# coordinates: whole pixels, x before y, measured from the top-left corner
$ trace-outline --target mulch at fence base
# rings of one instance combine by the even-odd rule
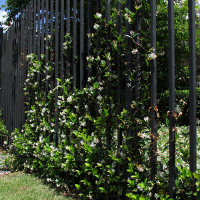
[[[6,171],[4,164],[5,159],[6,159],[5,153],[1,148],[0,150],[0,176],[5,175],[11,172],[7,170]]]

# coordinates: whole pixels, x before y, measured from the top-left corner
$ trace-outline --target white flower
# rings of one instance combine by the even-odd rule
[[[130,31],[130,34],[131,36],[135,34],[135,31],[131,30],[133,31]]]
[[[46,78],[48,80],[52,77],[49,75],[47,75]]]
[[[45,39],[46,40],[50,40],[51,39],[51,35],[48,34]]]
[[[144,170],[143,166],[141,165],[137,165],[137,169],[141,172],[145,171]]]
[[[49,178],[47,178],[47,182],[51,182],[51,179]]]
[[[70,150],[69,146],[65,146],[66,151],[67,150]]]
[[[132,22],[132,20],[130,16],[126,13],[125,15],[125,19],[130,23]]]
[[[89,145],[92,147],[95,147],[95,144],[93,142]]]
[[[100,95],[96,98],[100,101],[101,101],[103,97]]]
[[[98,110],[99,114],[102,114],[102,109],[101,108]]]
[[[84,127],[86,124],[86,122],[83,122],[79,125],[82,126]]]
[[[97,12],[96,15],[96,17],[100,19],[101,17],[102,19],[102,14]]]
[[[39,138],[39,142],[42,143],[43,141],[43,137],[41,135]]]
[[[144,117],[144,121],[147,122],[149,121],[149,117],[147,116],[148,117]]]
[[[157,58],[157,55],[156,54],[152,52],[152,53],[149,54],[148,57],[149,60],[153,60]]]
[[[97,61],[101,60],[100,56],[97,56],[96,58],[96,62]]]
[[[45,57],[45,55],[43,54],[41,54],[41,59],[44,59]]]
[[[70,103],[73,101],[72,95],[71,97],[70,95],[67,99],[67,102]]]
[[[65,82],[70,83],[70,79],[69,78],[65,80],[67,81]]]
[[[136,54],[138,51],[138,49],[133,49],[131,52],[132,54]]]
[[[99,90],[102,91],[103,89],[103,87],[99,87]]]
[[[93,28],[96,30],[99,30],[97,29],[101,26],[98,24],[94,24]]]
[[[34,58],[34,54],[30,54],[26,56],[27,60],[32,60]]]
[[[44,107],[42,110],[42,112],[43,114],[46,110]]]
[[[51,129],[50,132],[53,133],[56,131],[53,129]]]
[[[106,56],[109,61],[111,60],[111,56],[109,52],[107,55],[108,56]]]
[[[92,56],[88,56],[86,57],[87,61],[91,61],[91,63],[94,59],[94,57]]]
[[[130,88],[131,87],[131,83],[128,83],[127,86],[128,87]]]
[[[85,109],[87,110],[88,109],[88,105],[85,105]]]
[[[61,106],[61,101],[59,99],[57,102],[58,107],[59,106]]]

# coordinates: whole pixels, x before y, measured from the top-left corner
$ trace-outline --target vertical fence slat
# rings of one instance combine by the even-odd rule
[[[6,63],[5,73],[6,71],[5,75],[6,74],[5,78],[6,76],[5,81],[5,97],[6,95],[5,102],[5,113],[6,125],[7,129],[9,129],[8,118],[8,101],[9,89],[8,91],[9,85],[9,67],[8,69],[10,59],[8,60],[9,57],[8,52],[9,48],[7,47],[9,47],[8,32],[6,32],[6,36],[5,40],[6,44],[6,51],[5,53],[6,57],[5,59],[9,61],[7,62]],[[10,134],[8,138],[8,142],[10,145]]]
[[[25,39],[24,41],[25,33],[25,17],[24,12],[22,12],[21,17],[21,36],[20,40],[21,46],[21,55],[20,60],[21,58],[20,66],[21,64],[20,69],[20,91],[21,111],[22,114],[21,119],[22,125],[21,123],[21,127],[24,122],[25,118],[24,112],[25,108],[24,101],[23,84],[24,76],[25,66],[24,68],[25,64]]]
[[[169,191],[170,197],[174,197],[175,177],[175,120],[174,116],[175,108],[175,43],[174,24],[174,2],[173,0],[169,0],[168,5],[168,19],[169,39]]]
[[[3,109],[3,97],[2,99],[3,95],[2,80],[3,73],[2,72],[2,65],[3,59],[2,61],[3,51],[3,29],[4,28],[0,27],[0,108]],[[0,147],[3,147],[3,138],[1,135],[0,140]]]
[[[196,54],[195,35],[195,0],[190,0],[189,2],[188,0],[189,16],[189,47],[190,67],[190,86],[189,90],[190,95],[189,104],[189,115],[190,121],[189,119],[190,125],[190,170],[193,172],[197,171],[196,170],[196,145],[197,145],[196,140],[196,111],[197,113],[196,106],[196,100],[197,102],[196,95]]]
[[[84,89],[83,88],[85,84],[84,73],[84,0],[80,0],[80,89]]]
[[[106,141],[107,149],[110,150],[112,137],[111,138],[110,120],[111,120],[109,116],[106,120]],[[108,0],[106,2],[106,24],[107,22],[107,25],[110,20],[111,16],[110,17],[111,13],[111,2],[112,1]],[[109,41],[111,37],[110,30],[110,26],[108,25],[106,37],[107,42],[106,45],[106,50],[108,54],[111,51]],[[108,70],[111,71],[111,64],[108,58],[107,60]],[[109,105],[110,104],[110,100],[108,100]],[[107,196],[107,199],[109,199],[109,196]],[[109,115],[110,117],[110,114]]]
[[[90,56],[91,46],[91,38],[90,36],[92,32],[92,22],[91,17],[92,19],[92,15],[91,6],[92,8],[91,4],[91,0],[88,0],[87,5],[87,30],[88,36],[87,51],[87,56]],[[91,77],[92,73],[90,65],[90,63],[88,63],[87,76],[90,77]]]
[[[134,112],[135,112],[135,117],[140,117],[140,101],[141,83],[141,72],[140,55],[140,48],[141,42],[140,38],[141,26],[141,9],[138,9],[134,8],[134,12],[136,13],[134,25],[134,31],[135,29],[137,34],[135,38],[136,39],[134,39],[136,43],[134,48],[138,49],[138,50],[135,56],[135,66],[134,64],[135,72],[135,93],[134,97],[137,104],[137,107]],[[135,4],[136,5],[134,6],[139,8],[141,5],[141,0],[136,0]],[[138,132],[138,128],[136,127],[135,129],[135,133],[137,133]]]
[[[54,12],[54,6],[53,1],[50,1],[50,8],[51,6],[50,10],[50,14],[51,16],[50,17],[51,21],[50,30],[50,34],[52,38],[51,41],[51,46],[53,49],[53,28],[54,24],[53,20]],[[51,64],[53,61],[53,55],[52,54],[54,53],[51,52]]]
[[[132,110],[131,106],[133,99],[133,91],[132,87],[133,85],[132,81],[130,79],[130,73],[134,70],[133,61],[134,59],[132,53],[131,55],[131,51],[134,47],[133,43],[132,42],[132,38],[131,40],[128,36],[126,40],[126,48],[127,54],[125,60],[126,58],[126,107],[129,112],[130,116],[131,115],[133,110]],[[126,35],[130,35],[130,33],[133,29],[133,25],[126,21]],[[134,2],[133,0],[127,0],[126,5],[126,6],[129,10],[133,12],[133,8]],[[129,126],[129,130],[128,128],[127,133],[128,136],[132,136],[133,135],[131,126],[130,128]]]
[[[58,73],[59,57],[58,53],[59,55],[59,50],[58,46],[59,48],[58,44],[59,38],[58,23],[59,22],[58,17],[58,5],[59,7],[58,2],[58,0],[56,0],[55,3],[55,78],[56,78],[55,82],[57,83]]]
[[[2,110],[3,105],[2,107],[3,100],[2,102],[2,70],[3,64],[2,66],[3,58],[2,60],[3,52],[3,29],[4,28],[0,27],[0,78],[1,76],[0,81],[0,107]]]
[[[46,37],[45,44],[45,53],[46,63],[48,62],[49,58],[49,51],[48,49],[49,41],[48,37],[49,33],[49,0],[46,0],[45,3],[45,13],[46,11],[45,20],[45,39]]]
[[[107,24],[110,19],[110,15],[111,5],[111,0],[107,0],[106,3],[106,23],[107,21]]]
[[[36,14],[37,6],[36,8],[37,4],[37,0],[34,0],[33,3],[34,4],[33,7],[33,53],[36,54]]]
[[[118,80],[117,97],[118,106],[119,110],[118,113],[120,114],[122,106],[122,94],[123,96],[122,91],[122,64],[121,59],[119,54],[117,57],[117,66],[118,76]],[[122,17],[121,13],[122,5],[120,2],[118,2],[117,7],[118,12],[117,23],[117,30],[119,34],[121,34],[122,24]],[[120,127],[118,130],[118,151],[120,151],[122,143],[122,130]],[[119,53],[120,51],[120,45],[118,47],[119,49]],[[120,125],[120,121],[119,119],[119,123]]]
[[[71,22],[70,15],[70,0],[67,0],[67,25],[66,30],[67,28],[67,33],[70,33],[70,20]],[[66,76],[69,77],[70,73],[70,67],[69,64],[70,66],[70,62],[69,59],[70,61],[70,56],[68,52],[67,54],[67,58],[65,59],[67,59],[66,64]]]
[[[16,98],[16,84],[15,80],[16,76],[16,49],[17,51],[16,44],[16,21],[14,21],[11,27],[9,38],[9,39],[12,44],[12,45],[9,52],[11,57],[10,56],[11,61],[11,65],[9,66],[10,74],[9,73],[10,79],[10,91],[9,102],[10,100],[9,107],[9,111],[12,112],[13,110],[14,114],[15,115],[10,115],[9,113],[10,123],[9,132],[11,133],[12,130],[15,125],[16,121],[15,122],[16,116],[15,104]]]
[[[28,26],[29,32],[29,38],[28,43],[29,41],[29,50],[28,54],[32,53],[32,49],[33,45],[32,40],[33,38],[32,37],[33,33],[32,35],[33,25],[32,21],[33,23],[32,9],[32,1],[30,1],[30,3],[28,5],[29,21],[29,26],[28,24],[29,28]]]
[[[106,22],[108,25],[108,21],[109,23],[111,17],[110,16],[111,12],[110,8],[111,10],[111,2],[112,1],[108,0],[106,2]],[[106,40],[108,41],[110,38],[110,29],[109,25],[107,29]],[[107,52],[110,52],[110,46],[108,42],[107,41],[106,46]],[[110,62],[107,60],[108,69],[111,70]]]
[[[77,82],[77,63],[76,65],[77,61],[77,0],[73,0],[73,88],[77,88],[78,87]]]
[[[19,125],[18,125],[20,130],[21,128],[22,130],[22,122],[21,120],[22,116],[22,112],[21,108],[22,100],[20,93],[22,85],[21,84],[20,69],[21,71],[21,15],[20,13],[19,20],[19,27],[18,31],[19,35],[18,40],[18,47],[19,45],[18,52],[18,80],[19,78],[18,82],[19,86],[18,93],[18,102],[19,100],[17,107],[18,105],[19,118],[18,116],[19,123],[18,121]]]
[[[20,105],[19,98],[19,86],[20,88],[19,82],[20,78],[19,80],[19,49],[20,51],[19,42],[19,36],[20,38],[19,32],[20,34],[19,27],[19,17],[17,20],[17,26],[16,33],[17,31],[16,44],[17,48],[16,53],[16,91],[15,89],[16,96],[15,105],[15,109],[17,113],[15,117],[16,117],[15,122],[16,120],[15,124],[16,123],[14,127],[14,129],[16,128],[20,129],[20,125],[19,127],[20,121],[19,123],[20,116],[19,103]]]
[[[45,44],[45,60],[47,66],[49,59],[49,52],[48,48],[49,42],[48,36],[49,32],[48,34],[49,30],[49,0],[46,0],[45,3],[45,13],[46,11],[45,20],[45,39],[46,37]],[[45,89],[46,99],[47,101],[48,85],[48,77],[47,79],[48,74],[48,70],[46,69],[45,73],[46,77],[45,84]]]
[[[53,1],[50,0],[49,3],[50,9],[49,7],[50,13],[50,17],[49,15],[50,23],[50,32],[51,40],[49,45],[51,46],[50,53],[50,65],[53,65],[54,61],[54,55],[52,50],[53,46],[53,42],[54,38],[53,36],[54,22],[53,20],[54,16],[54,5]],[[52,134],[50,138],[50,141],[53,142],[54,140],[54,135]],[[51,105],[51,109],[53,109],[53,105]],[[52,76],[52,73],[51,74]]]
[[[41,32],[40,34],[41,27],[40,20],[41,22],[40,11],[40,0],[37,0],[37,16],[38,14],[37,19],[37,55],[39,59],[40,55],[41,50],[40,52],[41,48],[40,50],[41,47],[40,46]]]
[[[58,70],[59,66],[59,54],[58,56],[59,52],[58,45],[59,37],[58,39],[59,34],[58,29],[58,9],[59,7],[58,0],[56,0],[55,3],[55,86],[57,87]],[[57,147],[58,143],[58,111],[57,107],[58,95],[58,89],[56,90],[55,99],[56,110],[55,117],[55,144]]]
[[[102,74],[100,69],[97,65],[98,80],[100,83],[102,80]],[[96,48],[99,49],[100,47],[100,41],[101,35],[99,34],[97,35]],[[99,0],[97,0],[97,8],[96,9],[98,13],[101,13],[101,1]],[[99,56],[99,52],[97,52],[97,56]],[[106,14],[108,11],[108,9],[106,9]],[[108,38],[108,33],[107,36]]]
[[[153,59],[151,62],[151,132],[152,138],[151,140],[152,150],[151,167],[152,165],[151,174],[153,180],[157,172],[157,129],[157,122],[156,117],[157,117],[156,113],[157,99],[157,66],[156,59]],[[151,44],[152,52],[156,54],[156,0],[152,0],[150,1],[151,13]]]
[[[44,22],[45,19],[44,14],[44,0],[41,1],[42,6],[41,4],[42,17],[41,18],[42,22],[41,27],[42,25],[41,30],[41,54],[44,54],[44,41],[45,43],[44,38],[44,31],[45,33]]]
[[[60,24],[60,38],[61,36],[60,41],[60,58],[61,68],[60,66],[61,70],[61,78],[63,81],[64,77],[64,62],[63,51],[64,35],[64,0],[61,0],[61,9]]]
[[[26,7],[26,43],[27,49],[26,54],[27,56],[30,52],[30,14],[29,3]]]

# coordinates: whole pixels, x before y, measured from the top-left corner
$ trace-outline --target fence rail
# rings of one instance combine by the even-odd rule
[[[89,0],[31,0],[29,3],[14,21],[10,28],[3,34],[2,28],[0,31],[0,46],[1,80],[1,105],[3,112],[3,119],[10,133],[16,128],[21,129],[25,121],[24,106],[24,97],[23,86],[26,76],[28,65],[25,56],[31,53],[36,54],[39,59],[40,54],[45,54],[45,61],[55,65],[55,87],[57,84],[56,78],[66,79],[70,74],[73,75],[73,86],[77,88],[83,89],[87,82],[88,78],[96,73],[86,64],[86,56],[90,56],[91,48],[91,39],[87,35],[92,33],[94,22],[94,14],[101,11],[101,2]],[[174,0],[168,0],[169,49],[168,53],[169,57],[169,156],[169,186],[170,196],[174,197],[175,177],[175,93],[175,51],[174,18]],[[195,40],[195,0],[188,0],[189,8],[189,32],[190,62],[190,164],[190,168],[193,173],[196,169],[196,63]],[[122,88],[122,72],[120,71],[121,59],[117,57],[118,73],[118,103],[122,103],[122,93],[125,91],[127,109],[132,113],[131,104],[133,100],[140,102],[141,73],[140,54],[138,50],[136,62],[133,65],[130,61],[134,55],[126,55],[126,71],[128,74],[132,70],[136,70],[136,81],[132,87],[127,86],[130,82],[126,79],[126,89]],[[157,172],[157,120],[155,111],[157,106],[157,66],[156,59],[151,61],[151,126],[153,154],[151,159],[152,165],[152,180]],[[151,18],[151,47],[156,54],[156,0],[150,0]],[[72,49],[65,58],[63,52],[64,35],[69,32],[73,38]],[[127,34],[134,28],[138,34],[135,39],[139,45],[139,35],[141,28],[141,17],[139,12],[134,26],[126,22]],[[120,13],[122,6],[119,1],[116,6],[119,11],[116,28],[121,33],[122,21],[122,17]],[[127,0],[126,7],[131,11],[135,12],[133,5],[140,6],[141,0]],[[106,18],[109,22],[112,5],[111,0],[106,0]],[[58,143],[58,110],[55,115],[56,123],[56,128],[55,142]],[[122,142],[122,133],[119,128],[118,137],[118,145],[120,146]],[[129,37],[127,40],[127,49],[131,49],[135,47],[129,44]],[[46,78],[45,90],[47,94],[48,88],[48,81]],[[69,69],[69,63],[73,63],[73,68]],[[58,91],[54,100],[57,102],[58,98]],[[53,51],[48,48],[49,44],[53,47]],[[107,39],[110,37],[108,29]],[[128,134],[133,134],[130,129]],[[50,41],[46,38],[52,37]],[[38,76],[38,80],[42,78]],[[106,48],[109,48],[109,43]],[[48,70],[45,74],[48,75]],[[99,45],[97,40],[97,46]]]

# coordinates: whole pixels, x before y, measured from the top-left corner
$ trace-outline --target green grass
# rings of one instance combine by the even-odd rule
[[[70,196],[63,193],[64,194],[59,194],[53,189],[44,184],[41,180],[37,178],[32,175],[21,173],[10,173],[12,174],[5,175],[1,175],[0,178],[0,200],[75,200],[75,198],[70,197]]]

